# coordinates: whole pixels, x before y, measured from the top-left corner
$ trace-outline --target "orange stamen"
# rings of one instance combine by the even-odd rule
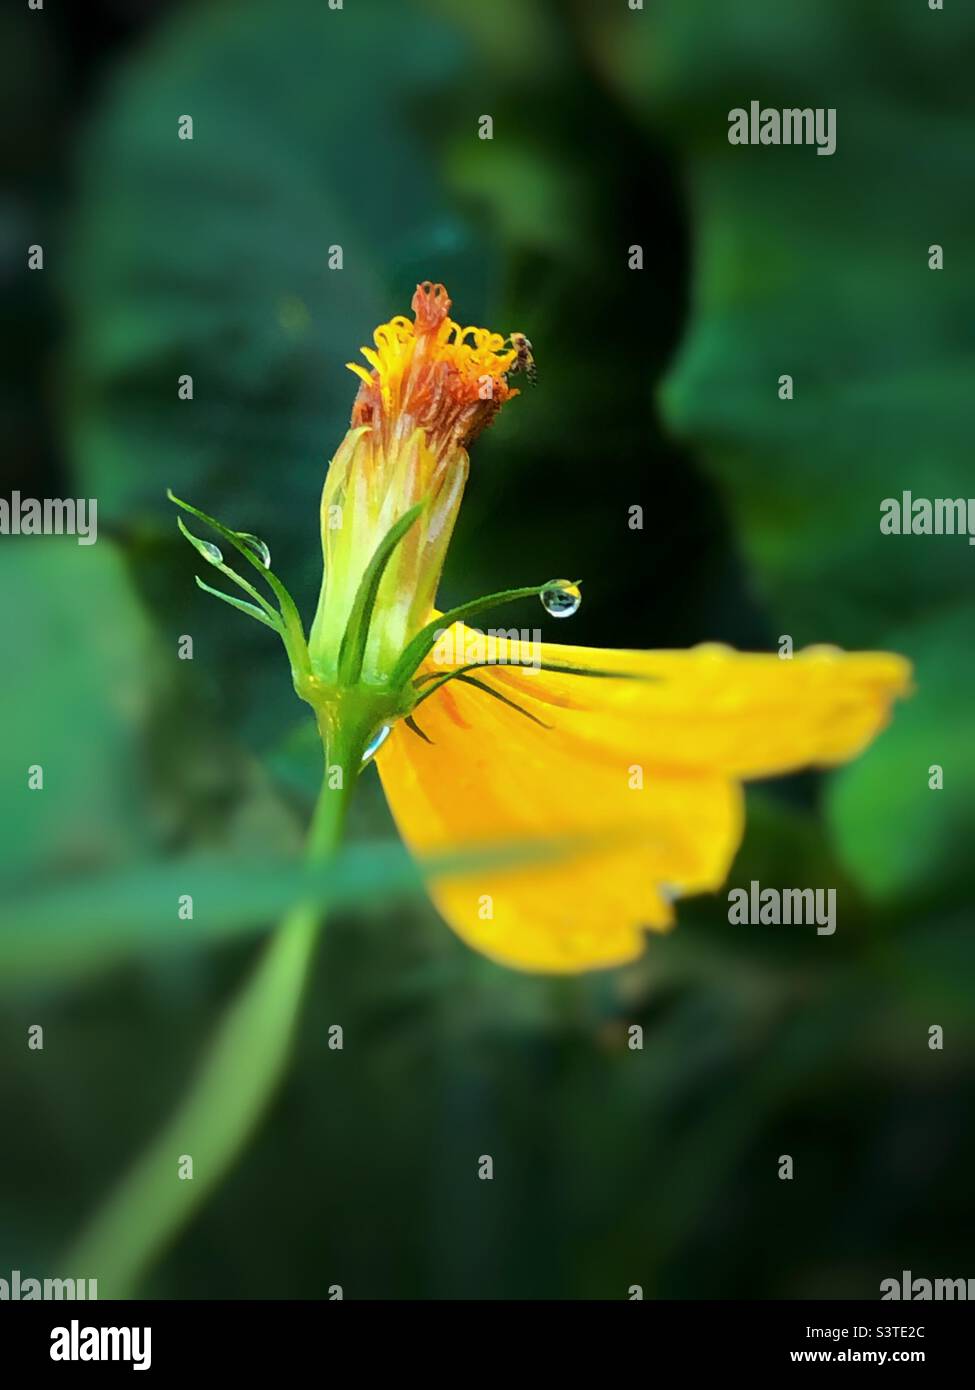
[[[514,349],[506,349],[502,335],[478,327],[463,328],[449,317],[451,301],[444,286],[427,281],[418,285],[412,301],[414,323],[400,315],[377,328],[374,335],[375,349],[361,349],[372,370],[350,363],[346,365],[362,379],[352,412],[351,426],[367,425],[378,431],[385,446],[404,439],[418,427],[427,433],[430,445],[438,455],[457,447],[466,447],[492,420],[505,402],[519,393],[508,386],[506,375],[518,355]]]

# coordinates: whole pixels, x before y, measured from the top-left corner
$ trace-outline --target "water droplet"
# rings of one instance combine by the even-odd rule
[[[223,554],[219,547],[210,541],[200,540],[198,543],[201,553],[213,564],[218,565],[223,563]]]
[[[371,739],[363,753],[362,758],[362,763],[366,764],[372,759],[388,737],[391,731],[391,727],[387,725],[381,725]]]
[[[539,595],[543,607],[550,616],[557,618],[565,618],[574,615],[579,609],[582,599],[581,591],[576,583],[562,579],[557,579],[546,584]]]
[[[259,537],[250,533],[236,532],[237,540],[243,543],[246,548],[250,550],[263,566],[265,568],[270,568],[271,556],[267,544]]]

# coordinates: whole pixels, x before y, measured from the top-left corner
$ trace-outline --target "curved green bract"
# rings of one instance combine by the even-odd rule
[[[360,581],[340,647],[338,662],[339,684],[349,686],[354,685],[361,675],[373,612],[380,585],[387,566],[397,546],[419,517],[428,503],[424,500],[414,505],[393,525],[377,548]]]

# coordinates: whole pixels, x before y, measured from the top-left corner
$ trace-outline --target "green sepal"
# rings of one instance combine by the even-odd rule
[[[542,661],[535,663],[495,663],[482,661],[470,663],[443,673],[437,672],[426,672],[415,679],[414,686],[417,690],[427,682],[434,682],[421,692],[413,708],[419,705],[452,679],[460,679],[473,670],[528,669],[582,677],[639,681],[647,683],[657,683],[662,678],[637,672],[615,671],[592,668],[574,667],[553,662]]]
[[[412,507],[392,526],[378,546],[360,580],[341,642],[338,659],[338,677],[340,685],[351,686],[358,682],[361,675],[372,617],[380,585],[387,566],[397,546],[428,504],[425,499]]]
[[[401,686],[411,679],[422,662],[432,649],[439,635],[456,622],[501,604],[540,595],[546,584],[496,592],[454,608],[438,616],[419,631],[406,646],[398,659],[391,678],[391,684],[395,687]]]
[[[225,575],[251,596],[269,619],[273,621],[276,630],[281,631],[280,620],[277,610],[272,607],[256,588],[234,571],[222,561],[214,561],[207,548],[213,544],[200,539],[186,527],[181,517],[177,517],[177,526],[181,533],[207,561],[215,569]]]
[[[282,631],[279,620],[275,617],[269,617],[259,608],[255,605],[218,590],[207,584],[197,575],[195,579],[198,587],[209,594],[218,598],[259,621],[281,635]]]
[[[271,569],[264,566],[238,533],[199,509],[179,498],[167,487],[167,496],[170,501],[209,526],[236,549],[265,580],[278,600],[283,627],[279,630],[294,669],[308,670],[307,646],[300,614],[288,590]],[[255,590],[250,589],[271,616],[274,611]],[[245,587],[249,587],[228,568],[223,571]]]

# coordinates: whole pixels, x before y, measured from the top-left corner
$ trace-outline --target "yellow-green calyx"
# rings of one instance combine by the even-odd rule
[[[207,560],[248,595],[246,600],[220,592],[199,580],[201,587],[278,632],[287,650],[296,692],[313,707],[327,749],[340,745],[352,760],[356,749],[365,752],[383,728],[408,715],[425,693],[415,674],[445,625],[506,599],[539,593],[541,586],[498,594],[439,616],[435,612],[436,593],[469,469],[467,446],[515,392],[506,382],[518,355],[500,335],[480,328],[463,328],[449,318],[450,301],[443,286],[424,282],[413,297],[414,320],[397,317],[375,330],[375,347],[362,349],[369,367],[348,364],[361,379],[349,429],[330,464],[321,499],[323,578],[317,610],[307,639],[293,599],[271,569],[266,547],[255,537],[231,529],[170,494],[171,500],[229,542],[270,584],[277,607],[227,565],[215,543],[197,538],[180,522],[181,531]]]
[[[414,321],[399,316],[375,330],[374,347],[362,349],[369,367],[348,364],[360,380],[349,429],[328,470],[321,501],[321,525],[324,572],[320,600],[308,642],[312,669],[325,680],[346,681],[339,666],[365,573],[387,537],[411,512],[416,519],[403,531],[383,570],[373,605],[371,625],[358,674],[373,686],[387,683],[406,644],[429,619],[468,474],[467,445],[512,394],[505,375],[517,356],[500,335],[483,329],[463,329],[449,317],[450,301],[443,286],[424,282],[413,296]]]

